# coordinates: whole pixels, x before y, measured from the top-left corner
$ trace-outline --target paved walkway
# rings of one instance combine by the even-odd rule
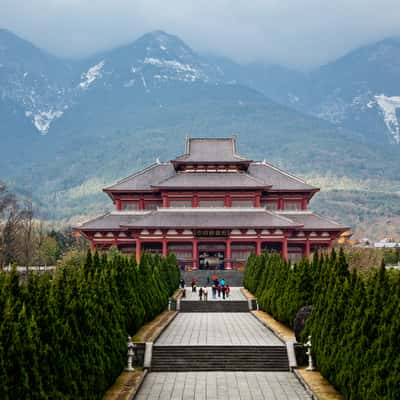
[[[254,316],[249,313],[180,313],[160,336],[154,345],[257,345],[284,345],[271,331],[263,326]]]
[[[230,298],[226,298],[227,301],[232,300],[247,300],[245,296],[241,293],[240,287],[231,287],[231,291],[229,297]],[[198,287],[196,292],[192,292],[192,288],[190,287],[186,287],[186,297],[181,301],[198,301],[199,299],[199,287]],[[212,294],[211,287],[208,287],[208,301],[224,301],[222,298],[222,292],[220,298],[213,299]]]
[[[135,398],[139,400],[153,400],[157,399],[162,400],[184,399],[203,400],[252,400],[272,399],[287,400],[299,400],[312,399],[299,382],[293,373],[286,372],[170,372],[168,373],[152,373],[148,374],[138,394]]]

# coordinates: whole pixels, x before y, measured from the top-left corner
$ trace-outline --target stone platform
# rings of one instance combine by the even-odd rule
[[[157,399],[162,400],[182,399],[203,400],[261,400],[265,399],[286,400],[300,400],[311,399],[310,396],[299,382],[293,373],[287,372],[219,372],[153,372],[148,374],[138,394],[134,399],[141,400],[153,400]]]
[[[183,346],[192,345],[222,345],[243,346],[262,345],[266,346],[279,345],[284,345],[273,333],[262,325],[254,316],[249,313],[180,313],[160,336],[155,345],[179,345]]]

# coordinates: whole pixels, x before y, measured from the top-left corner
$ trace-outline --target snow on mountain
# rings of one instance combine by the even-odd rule
[[[85,90],[88,89],[91,84],[97,79],[102,77],[102,69],[105,63],[104,59],[97,64],[88,69],[88,71],[82,74],[81,77],[82,81],[79,84],[80,87]]]
[[[154,78],[159,79],[166,79],[175,78],[187,82],[193,82],[197,80],[201,80],[206,81],[208,78],[204,71],[199,68],[197,68],[193,65],[188,64],[175,60],[162,59],[149,57],[146,57],[143,62],[144,64],[148,64],[159,68],[164,71],[163,75],[158,74],[154,75]],[[174,73],[172,77],[167,74],[172,71]]]
[[[63,115],[63,111],[56,111],[51,110],[47,111],[44,111],[40,112],[33,116],[34,124],[38,131],[42,133],[43,134],[47,134],[49,130],[51,124],[53,120],[59,118]]]
[[[374,97],[377,103],[382,111],[384,117],[384,121],[388,129],[391,133],[396,144],[400,144],[400,128],[399,121],[397,115],[396,110],[400,108],[400,96],[395,96],[389,97],[382,94],[380,95],[375,95]]]

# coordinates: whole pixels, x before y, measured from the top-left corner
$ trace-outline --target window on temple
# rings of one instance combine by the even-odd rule
[[[211,208],[224,207],[224,201],[223,199],[219,200],[202,200],[200,199],[199,203],[199,207],[207,208]]]
[[[271,211],[275,211],[278,210],[278,202],[276,201],[266,201],[263,205],[265,206],[267,210]]]
[[[145,210],[156,210],[158,206],[160,206],[162,205],[156,202],[145,202],[144,207]]]
[[[301,201],[285,201],[284,206],[284,210],[290,211],[294,211],[301,210]]]
[[[244,208],[254,207],[254,202],[251,200],[236,200],[232,199],[231,203],[231,207],[235,207]]]
[[[171,208],[188,208],[192,207],[192,200],[190,199],[188,200],[170,200],[169,204]]]
[[[136,201],[122,201],[121,208],[122,210],[126,211],[130,211],[137,210],[138,208],[138,202]]]

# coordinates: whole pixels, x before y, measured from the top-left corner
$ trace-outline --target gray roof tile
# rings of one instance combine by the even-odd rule
[[[263,181],[249,175],[250,174],[239,172],[206,172],[202,173],[192,172],[181,172],[157,184],[152,185],[155,187],[166,188],[179,188],[184,187],[188,188],[192,187],[197,188],[204,188],[208,187],[221,188],[268,188],[269,186]]]
[[[160,228],[243,228],[298,227],[299,224],[279,215],[274,214],[263,209],[255,211],[237,210],[183,210],[155,211],[151,213],[143,215],[113,214],[108,214],[83,224],[77,229],[88,230],[115,229],[121,227]]]
[[[316,188],[306,183],[300,179],[290,174],[285,172],[270,164],[265,162],[260,163],[251,163],[249,167],[248,172],[251,176],[255,177],[263,181],[267,184],[272,186],[271,190],[312,190]]]
[[[121,180],[115,184],[108,187],[103,190],[108,191],[136,190],[150,190],[152,185],[164,180],[169,177],[174,176],[176,173],[174,168],[171,163],[161,163],[159,164],[153,164],[150,166]]]
[[[277,214],[285,217],[291,220],[295,223],[299,224],[304,225],[304,229],[311,230],[315,229],[316,230],[344,230],[348,229],[348,227],[341,225],[334,221],[330,219],[311,212],[278,212]]]
[[[176,158],[175,161],[196,162],[231,162],[250,161],[236,153],[236,137],[230,138],[187,138],[185,154]]]

